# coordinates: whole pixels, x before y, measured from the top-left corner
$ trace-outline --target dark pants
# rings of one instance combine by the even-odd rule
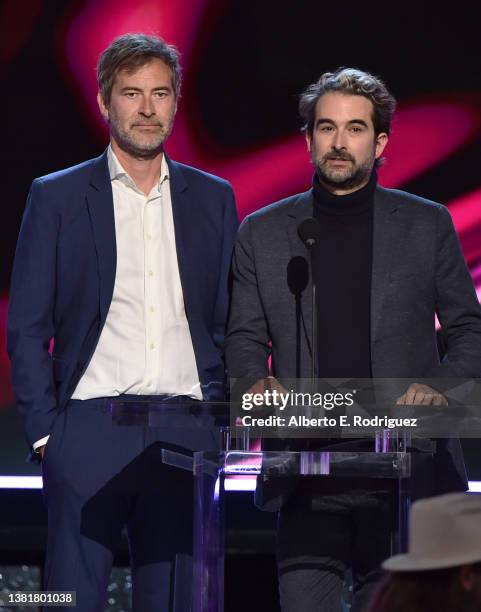
[[[42,466],[48,515],[48,539],[44,586],[45,590],[69,590],[77,592],[77,607],[64,609],[86,612],[103,612],[114,552],[118,545],[123,527],[127,527],[132,567],[132,596],[133,610],[138,612],[171,611],[186,612],[190,610],[192,581],[191,570],[193,489],[192,472],[165,464],[162,460],[162,449],[169,449],[175,453],[189,454],[189,450],[213,450],[218,447],[214,429],[187,428],[184,415],[183,427],[168,427],[123,426],[114,424],[109,410],[110,399],[85,400],[72,400],[58,417],[47,445]]]
[[[308,483],[306,478],[300,491],[294,492],[279,514],[278,529],[278,565],[281,612],[338,612],[343,609],[341,604],[346,570],[352,569],[354,596],[352,610],[362,610],[368,602],[381,572],[380,563],[391,555],[391,534],[394,523],[393,518],[394,494],[390,491],[380,489],[379,482],[366,481],[335,483],[322,487],[327,489],[322,495],[307,493]]]

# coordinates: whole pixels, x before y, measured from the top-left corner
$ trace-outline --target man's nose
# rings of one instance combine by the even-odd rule
[[[346,148],[346,142],[345,135],[342,131],[338,130],[335,134],[332,144],[332,148],[336,151],[341,151],[341,150]]]
[[[139,114],[143,115],[144,116],[149,117],[155,114],[155,108],[153,103],[150,97],[147,96],[142,98],[142,102],[138,110]]]

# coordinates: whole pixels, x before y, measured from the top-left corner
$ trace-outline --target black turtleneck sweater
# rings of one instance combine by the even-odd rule
[[[317,287],[318,355],[319,378],[371,377],[370,334],[370,302],[371,282],[374,192],[377,184],[377,177],[374,171],[368,184],[359,190],[347,195],[333,195],[324,188],[315,174],[313,183],[314,215],[320,225],[321,236],[313,255],[313,272]]]

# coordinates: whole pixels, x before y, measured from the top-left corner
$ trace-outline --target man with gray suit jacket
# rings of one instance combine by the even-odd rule
[[[301,95],[299,108],[315,172],[311,190],[272,204],[247,217],[240,228],[233,261],[233,292],[226,346],[227,365],[230,377],[260,381],[271,375],[277,378],[310,377],[313,355],[317,362],[316,375],[321,378],[447,378],[480,376],[481,360],[481,311],[448,210],[439,204],[400,191],[381,188],[377,183],[376,170],[389,137],[396,102],[380,79],[359,70],[345,68],[323,75]],[[281,605],[283,612],[339,611],[345,569],[353,569],[356,610],[367,600],[384,555],[389,553],[389,493],[369,484],[344,483],[344,489],[312,491],[303,479],[279,511],[278,556]],[[310,282],[304,292],[301,305],[303,326],[297,330],[295,301],[285,276],[290,261],[295,257],[310,258],[297,230],[303,220],[315,217],[320,231],[313,253],[311,274],[318,289],[316,320],[318,343],[311,348],[311,323]],[[428,467],[426,495],[466,489],[467,483],[459,440],[439,440],[436,454]],[[398,404],[446,404],[444,395],[427,385],[414,382],[405,391]],[[442,326],[448,351],[441,362],[436,348],[435,313]],[[268,366],[268,355],[272,353],[272,371]]]

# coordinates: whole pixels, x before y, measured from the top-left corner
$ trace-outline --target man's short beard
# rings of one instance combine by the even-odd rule
[[[111,123],[111,132],[121,149],[127,152],[131,156],[138,159],[150,159],[155,157],[163,151],[163,145],[170,132],[162,131],[157,140],[150,143],[139,143],[126,132],[123,130],[117,130]]]
[[[356,165],[354,160],[351,157],[352,165],[351,171],[343,175],[338,175],[326,169],[329,156],[325,156],[322,160],[313,159],[313,163],[320,181],[327,186],[333,189],[350,190],[365,184],[369,179],[372,173],[375,163],[375,157],[373,154],[363,165]]]

